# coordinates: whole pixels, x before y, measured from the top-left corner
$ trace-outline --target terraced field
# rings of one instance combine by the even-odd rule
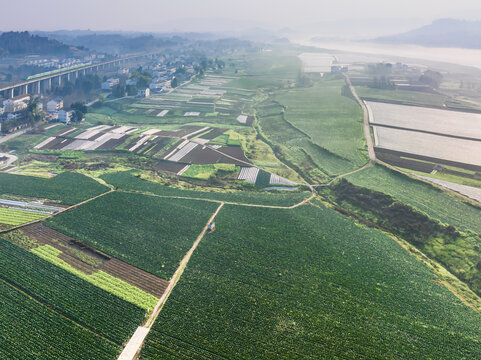
[[[320,358],[365,359],[477,358],[481,356],[481,316],[461,303],[450,291],[437,283],[437,276],[412,257],[394,241],[380,232],[359,227],[350,220],[329,209],[306,206],[294,210],[250,209],[225,205],[216,219],[217,230],[201,242],[177,286],[174,290],[147,338],[141,359],[226,359],[316,359]]]
[[[293,89],[275,96],[275,99],[286,107],[286,120],[307,135],[313,143],[330,152],[350,162],[355,166],[359,167],[367,162],[365,154],[365,143],[362,131],[362,111],[358,104],[352,99],[342,95],[342,89],[345,84],[344,80],[326,79],[316,83],[312,87]]]

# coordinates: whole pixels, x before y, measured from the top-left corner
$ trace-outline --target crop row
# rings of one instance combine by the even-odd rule
[[[85,281],[78,277],[44,260],[37,256],[16,246],[5,240],[0,239],[0,262],[2,266],[1,279],[13,284],[40,301],[52,307],[81,325],[92,329],[120,345],[131,335],[144,318],[145,310],[130,303]]]
[[[241,359],[307,359],[330,358],[355,359],[413,358],[479,358],[481,354],[481,316],[464,305],[449,291],[435,282],[436,276],[383,233],[358,226],[350,220],[329,209],[306,206],[291,210],[247,208],[226,205],[216,219],[216,230],[200,243],[180,281],[169,298],[147,338],[141,359],[189,358],[208,359],[232,358]]]
[[[215,203],[185,199],[169,199],[139,194],[113,192],[67,212],[61,214],[49,220],[47,224],[54,229],[81,241],[123,261],[167,280],[173,275],[180,261],[191,246],[211,215],[219,205]]]

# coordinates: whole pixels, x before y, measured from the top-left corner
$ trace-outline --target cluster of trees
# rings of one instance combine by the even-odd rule
[[[145,88],[149,86],[152,81],[152,75],[151,73],[147,71],[143,71],[142,67],[140,67],[135,71],[133,72],[131,78],[133,78],[137,80],[137,87],[141,88]]]
[[[419,80],[420,82],[428,85],[434,88],[439,88],[440,85],[443,79],[443,77],[441,73],[430,70],[426,70],[420,77]]]
[[[71,118],[71,121],[76,122],[81,122],[88,110],[87,105],[83,102],[76,102],[71,104],[71,109],[73,110],[73,114]]]
[[[70,46],[64,44],[56,40],[52,40],[44,37],[33,35],[26,31],[24,32],[15,32],[5,32],[0,35],[0,56],[15,55],[40,54],[46,54],[65,55],[71,52]]]

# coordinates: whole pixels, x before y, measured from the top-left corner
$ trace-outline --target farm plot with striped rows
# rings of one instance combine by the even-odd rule
[[[35,223],[5,234],[4,237],[14,243],[31,251],[50,262],[59,266],[66,270],[95,285],[147,310],[152,310],[167,286],[167,282],[117,259],[106,255],[91,247],[79,241],[40,224]]]
[[[310,192],[302,191],[285,193],[248,191],[220,192],[216,192],[185,190],[166,186],[141,179],[135,176],[135,173],[129,172],[121,172],[117,173],[102,174],[101,178],[109,184],[116,186],[124,190],[143,192],[155,194],[163,196],[177,196],[191,198],[200,198],[210,200],[233,202],[240,203],[279,206],[291,206],[300,202],[310,196]]]
[[[180,261],[191,246],[218,205],[210,202],[180,199],[166,199],[158,197],[132,193],[114,192],[67,212],[60,214],[46,222],[48,226],[71,237],[75,238],[107,254],[152,274],[168,280],[174,273]]]
[[[8,284],[19,291],[26,293],[38,302],[38,311],[53,312],[52,316],[58,313],[65,320],[84,332],[84,337],[88,335],[95,341],[92,331],[102,336],[108,342],[115,344],[115,349],[132,335],[136,328],[143,320],[146,314],[145,310],[130,303],[83,280],[78,277],[3,239],[0,239],[0,260],[2,270],[0,274],[0,281]],[[59,343],[71,347],[76,343],[76,339],[65,339]],[[36,331],[46,326],[32,327],[29,331],[32,337]],[[8,338],[16,336],[9,329],[6,333]],[[5,328],[4,318],[0,316],[0,322]],[[17,318],[16,322],[24,322],[25,318]],[[19,342],[16,347],[23,348],[23,344]],[[45,342],[52,341],[48,337],[44,337]],[[33,351],[36,349],[26,346],[29,350]],[[50,308],[42,310],[45,305]],[[2,339],[4,334],[2,330]]]
[[[308,206],[290,210],[248,208],[225,205],[216,219],[216,231],[200,243],[180,281],[174,290],[148,336],[141,358],[146,360],[159,359],[335,359],[454,359],[481,357],[481,315],[465,305],[445,287],[437,283],[438,277],[390,238],[379,231],[362,228],[333,210]]]
[[[52,178],[43,178],[5,173],[0,173],[0,195],[6,194],[53,200],[68,205],[72,205],[83,201],[108,191],[107,187],[86,176],[76,173],[64,172]]]
[[[30,222],[32,221],[41,219],[49,215],[48,213],[45,213],[8,208],[4,207],[0,207],[0,226],[3,225],[15,226]]]

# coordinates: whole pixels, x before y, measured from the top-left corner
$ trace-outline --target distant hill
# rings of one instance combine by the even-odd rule
[[[431,24],[408,32],[396,35],[381,37],[374,40],[377,42],[400,44],[413,44],[431,47],[453,47],[477,49],[481,49],[481,21],[466,21],[451,19],[441,19],[435,21]]]
[[[58,41],[35,35],[31,35],[28,31],[23,32],[5,32],[0,35],[0,56],[17,55],[44,55],[48,54],[55,55],[66,55],[76,50]]]

